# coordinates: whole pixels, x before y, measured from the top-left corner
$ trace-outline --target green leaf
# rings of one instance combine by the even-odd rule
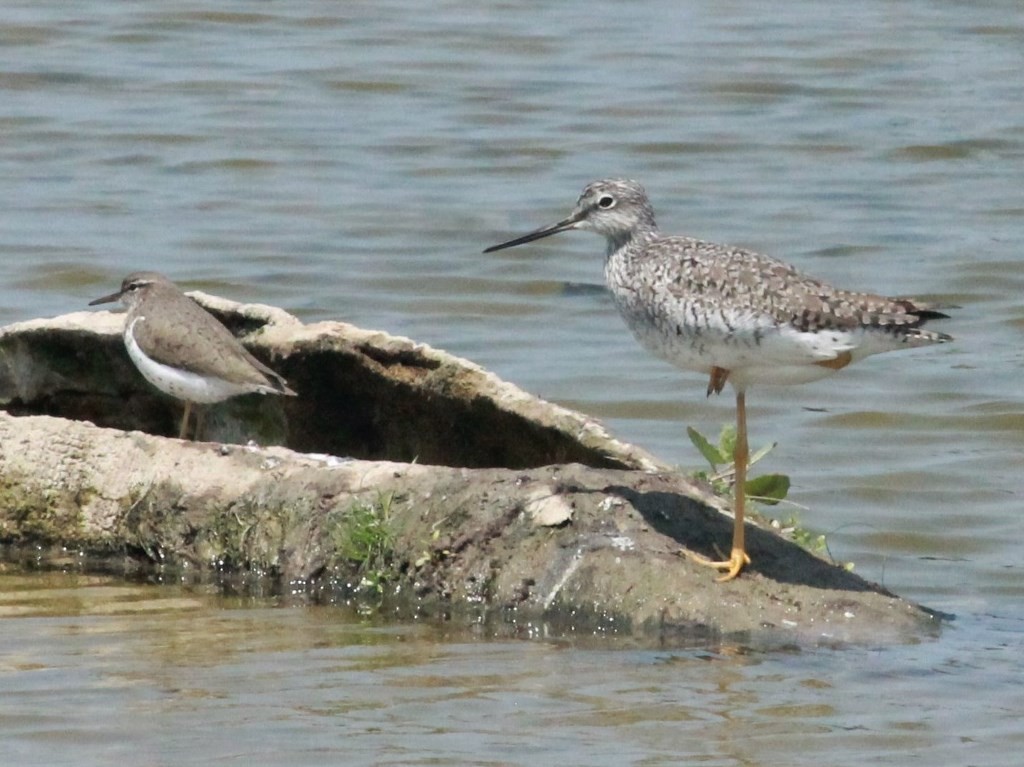
[[[766,474],[747,480],[744,490],[747,497],[754,498],[760,502],[769,505],[774,505],[786,497],[790,486],[790,480],[787,475],[779,474]]]
[[[726,457],[725,463],[732,463],[737,439],[737,434],[735,426],[730,424],[726,424],[722,428],[719,438],[719,443],[718,448],[721,454]]]
[[[722,455],[718,448],[713,445],[698,431],[692,427],[687,427],[687,433],[691,441],[701,454],[711,465],[713,470],[719,465],[730,463],[731,459]]]

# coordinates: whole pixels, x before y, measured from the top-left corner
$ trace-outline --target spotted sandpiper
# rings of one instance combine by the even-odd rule
[[[734,453],[735,473],[733,542],[730,557],[717,562],[694,554],[691,559],[725,573],[720,580],[733,579],[750,561],[744,538],[745,481],[748,457],[745,393],[750,384],[785,385],[815,381],[871,354],[950,341],[950,336],[923,328],[927,321],[948,316],[918,300],[842,290],[808,276],[782,261],[751,251],[685,237],[661,235],[644,188],[633,180],[607,179],[587,184],[568,218],[484,250],[488,252],[519,245],[568,230],[588,230],[606,238],[605,278],[620,314],[645,348],[680,368],[709,376],[708,395],[720,392],[728,380],[736,393],[737,438]]]
[[[186,402],[180,433],[181,440],[186,438],[192,405],[216,403],[241,394],[252,393],[296,395],[283,378],[250,354],[228,329],[163,275],[153,272],[136,272],[125,277],[119,291],[90,302],[90,306],[119,300],[128,308],[123,335],[129,357],[145,378],[158,389]],[[197,415],[196,435],[198,439],[199,420]]]

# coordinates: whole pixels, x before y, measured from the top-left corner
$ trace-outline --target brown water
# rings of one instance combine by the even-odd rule
[[[87,764],[278,763],[431,764],[861,764],[866,763],[1017,764],[1021,741],[1024,402],[1021,395],[1024,261],[1024,11],[1014,2],[649,3],[303,3],[286,1],[205,8],[149,2],[8,3],[0,26],[0,323],[79,310],[135,268],[159,268],[189,287],[280,305],[307,319],[339,318],[409,336],[474,359],[533,392],[601,417],[619,435],[689,468],[700,464],[683,431],[688,424],[712,434],[732,416],[730,400],[703,398],[704,383],[649,357],[633,342],[600,288],[602,243],[581,233],[486,257],[482,247],[565,215],[585,181],[612,174],[636,177],[647,185],[663,229],[762,249],[845,286],[928,296],[963,306],[945,327],[957,344],[875,358],[816,385],[750,393],[754,443],[780,442],[765,467],[791,475],[802,523],[827,535],[833,555],[898,592],[959,616],[938,639],[910,647],[785,652],[714,647],[640,652],[612,642],[514,641],[426,626],[365,625],[339,608],[224,604],[213,596],[25,574],[5,578],[0,644],[0,764]]]

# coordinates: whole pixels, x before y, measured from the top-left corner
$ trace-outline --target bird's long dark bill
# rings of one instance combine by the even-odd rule
[[[118,300],[121,296],[121,291],[118,291],[109,295],[90,301],[88,305],[92,306],[105,303],[109,303]]]
[[[511,240],[486,248],[483,252],[488,253],[516,246],[537,240],[564,231],[574,228],[580,219],[576,214],[554,224],[546,226]]]

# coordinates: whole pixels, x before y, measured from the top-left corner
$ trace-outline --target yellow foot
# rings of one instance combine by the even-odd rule
[[[733,548],[729,559],[720,561],[712,560],[699,554],[688,551],[684,552],[687,558],[698,564],[714,568],[720,571],[725,571],[723,576],[715,580],[722,582],[728,581],[737,577],[746,565],[751,564],[751,559],[743,549]]]

